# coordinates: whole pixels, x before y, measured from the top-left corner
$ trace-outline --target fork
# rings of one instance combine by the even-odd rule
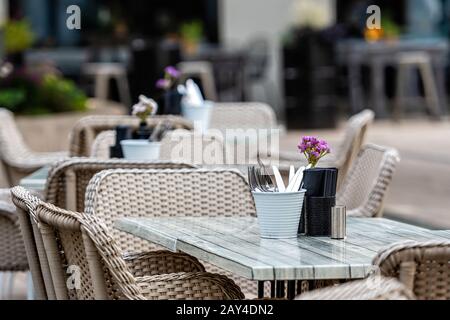
[[[275,183],[274,182],[266,167],[262,161],[260,157],[259,151],[257,154],[257,161],[259,165],[262,169],[263,173],[263,178],[265,182],[265,184],[269,186],[269,188],[274,190],[274,192],[277,192],[278,190],[277,184]]]

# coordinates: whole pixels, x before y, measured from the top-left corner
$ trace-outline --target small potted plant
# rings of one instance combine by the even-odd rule
[[[156,82],[156,87],[159,89],[164,90],[164,114],[173,114],[177,115],[181,114],[181,103],[182,95],[177,88],[178,80],[181,74],[179,70],[172,66],[169,66],[164,69],[164,77],[160,79]]]
[[[132,114],[140,119],[140,123],[139,127],[134,135],[135,139],[129,140],[123,140],[120,142],[122,147],[125,158],[129,160],[155,160],[159,159],[161,143],[157,141],[150,141],[152,131],[148,128],[147,119],[148,117],[156,114],[158,107],[157,103],[153,100],[142,95],[139,98],[139,102],[133,106]]]

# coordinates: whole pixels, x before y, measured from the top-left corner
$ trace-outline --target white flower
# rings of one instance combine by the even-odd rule
[[[155,100],[154,100],[143,95],[140,95],[139,97],[140,103],[151,109],[151,111],[150,115],[155,115],[158,109],[158,105]]]

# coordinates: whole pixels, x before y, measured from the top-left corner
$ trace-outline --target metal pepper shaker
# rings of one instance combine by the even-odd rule
[[[334,239],[341,240],[346,238],[346,207],[344,206],[338,205],[333,207],[332,206],[331,215],[331,238]]]

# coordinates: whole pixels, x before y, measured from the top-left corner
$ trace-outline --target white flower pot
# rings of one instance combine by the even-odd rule
[[[253,192],[253,195],[255,202],[261,238],[274,239],[283,239],[296,238],[298,234],[298,231],[304,198],[306,190],[302,190],[298,192],[283,193],[275,192]]]
[[[125,159],[130,160],[159,160],[161,147],[161,142],[151,142],[147,140],[124,140],[120,142],[122,147]]]
[[[209,128],[210,121],[213,104],[211,101],[205,101],[204,105],[200,107],[196,107],[187,105],[183,103],[181,107],[182,109],[182,115],[187,119],[193,122],[195,130],[201,132],[206,132]]]

